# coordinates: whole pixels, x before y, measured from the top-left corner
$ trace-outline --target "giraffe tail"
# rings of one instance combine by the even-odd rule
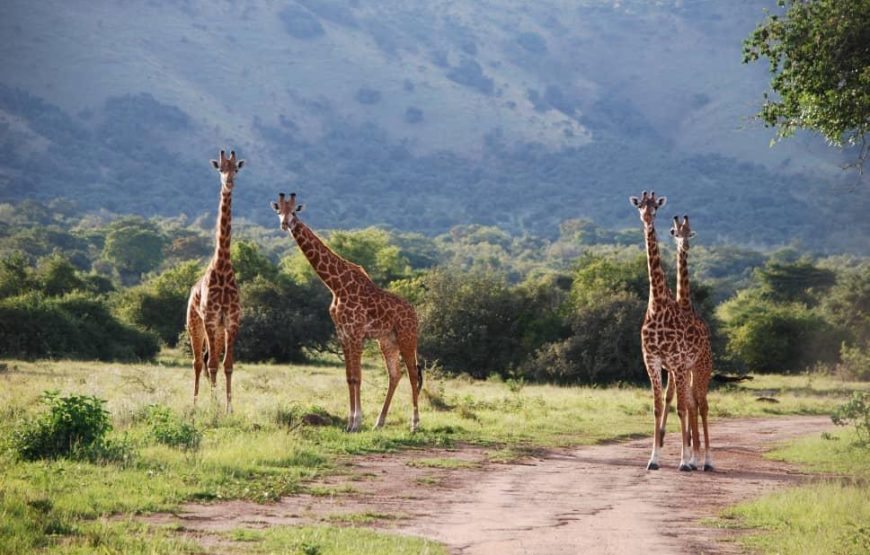
[[[418,378],[417,391],[418,393],[422,390],[424,378],[424,365],[418,362],[417,365]]]

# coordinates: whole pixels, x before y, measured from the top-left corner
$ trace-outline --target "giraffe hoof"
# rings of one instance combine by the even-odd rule
[[[689,472],[693,470],[693,469],[690,465],[686,464],[682,464],[679,466],[679,470],[685,472]]]
[[[647,464],[647,470],[659,470],[659,466],[657,463],[651,462]]]
[[[690,462],[689,466],[692,471],[696,471],[698,468],[699,467],[695,464],[691,464]]]
[[[712,472],[716,469],[712,466],[714,465],[706,464],[705,464],[703,468],[703,471],[706,472]]]

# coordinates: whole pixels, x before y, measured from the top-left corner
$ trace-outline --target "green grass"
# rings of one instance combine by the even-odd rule
[[[312,555],[355,555],[373,553],[386,553],[398,555],[446,555],[447,550],[437,543],[423,539],[384,533],[361,528],[318,526],[291,527],[283,526],[276,526],[261,531],[237,530],[226,535],[231,540],[244,543],[237,548],[239,553],[280,553]]]
[[[470,468],[475,468],[479,466],[477,463],[470,461],[452,458],[426,458],[422,459],[417,459],[409,461],[406,464],[413,467],[449,469]]]
[[[243,499],[266,503],[300,490],[338,496],[346,490],[320,492],[305,483],[326,474],[346,472],[344,462],[353,455],[471,443],[487,448],[489,461],[508,462],[540,448],[584,444],[649,434],[653,401],[647,387],[593,388],[525,384],[521,389],[497,380],[483,382],[428,376],[421,406],[421,431],[409,433],[410,393],[407,379],[400,384],[384,430],[371,431],[388,383],[380,362],[366,364],[362,389],[366,430],[352,435],[343,431],[347,394],[343,367],[326,364],[307,366],[237,364],[234,375],[234,415],[223,415],[223,374],[219,375],[218,400],[212,403],[206,387],[195,410],[192,405],[192,371],[187,362],[168,352],[155,364],[123,364],[59,361],[26,362],[9,360],[0,376],[0,553],[23,553],[45,548],[60,552],[87,551],[94,542],[131,542],[128,551],[135,552],[150,541],[140,526],[105,517],[173,510],[184,502]],[[111,438],[128,440],[135,454],[128,462],[102,465],[70,460],[23,462],[10,451],[10,436],[22,420],[39,409],[38,397],[49,388],[65,394],[87,394],[106,399],[114,428]],[[828,414],[855,389],[867,387],[822,377],[760,377],[746,387],[713,391],[710,398],[712,418],[782,414]],[[148,407],[155,404],[167,407],[179,420],[202,433],[202,440],[192,449],[159,444],[148,424]],[[154,534],[154,552],[184,552],[189,546],[165,530]],[[330,416],[322,426],[300,425],[301,416],[312,413]],[[442,468],[462,466],[451,459],[424,459],[423,464]],[[758,395],[774,395],[782,402],[772,405],[754,401]]]
[[[713,524],[728,527],[756,529],[757,532],[739,537],[738,541],[748,548],[765,553],[800,554],[862,554],[870,552],[870,448],[857,446],[854,432],[843,430],[834,434],[806,437],[780,447],[767,455],[771,458],[801,464],[803,468],[816,472],[824,473],[826,477],[808,485],[790,488],[729,509]],[[839,478],[829,478],[832,473]]]

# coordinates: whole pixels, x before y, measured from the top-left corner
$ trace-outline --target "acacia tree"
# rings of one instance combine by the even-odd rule
[[[769,14],[744,43],[744,63],[756,61],[762,57],[768,58],[772,77],[770,86],[776,97],[764,92],[764,102],[758,116],[767,126],[777,128],[777,138],[789,137],[800,127],[822,134],[829,143],[838,147],[858,147],[858,159],[853,165],[861,172],[870,150],[866,135],[870,129],[870,0],[778,0],[778,5],[785,10],[784,14]]]

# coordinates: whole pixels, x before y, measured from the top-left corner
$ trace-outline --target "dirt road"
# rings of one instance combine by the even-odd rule
[[[213,532],[241,527],[260,528],[277,524],[351,521],[365,513],[371,526],[441,541],[457,554],[506,554],[645,553],[734,553],[740,550],[726,537],[736,532],[705,527],[699,520],[714,515],[723,507],[799,481],[804,475],[787,464],[765,460],[761,454],[779,441],[832,428],[829,417],[786,417],[777,419],[716,421],[712,430],[717,471],[684,473],[676,469],[679,457],[678,435],[667,436],[660,471],[645,471],[650,439],[548,452],[515,465],[486,463],[486,452],[476,448],[416,451],[351,460],[345,476],[331,478],[322,485],[345,493],[329,496],[294,495],[270,506],[244,502],[186,506],[178,516],[156,514],[148,521],[179,524],[207,544]],[[447,459],[458,461],[460,468],[442,469]]]

